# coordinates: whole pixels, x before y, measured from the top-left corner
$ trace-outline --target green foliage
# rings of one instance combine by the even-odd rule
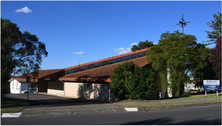
[[[135,64],[131,61],[129,62],[125,62],[119,65],[118,66],[116,69],[113,69],[114,74],[111,77],[112,82],[110,83],[111,89],[111,90],[117,98],[121,100],[128,99],[133,99],[144,98],[151,94],[155,89],[155,83],[154,72],[150,71],[152,70],[147,70],[146,68],[142,68]]]
[[[208,26],[214,30],[210,32],[211,31],[205,31],[207,34],[207,38],[211,39],[205,42],[212,42],[210,43],[208,44],[213,44],[211,43],[215,41],[216,41],[217,37],[221,36],[221,19],[222,21],[221,13],[217,12],[219,13],[212,15],[214,18],[214,20],[212,20],[209,22],[205,24],[210,25]]]
[[[30,34],[27,30],[23,33],[19,31],[19,29],[15,23],[10,22],[10,20],[6,19],[1,19],[1,79],[1,84],[7,84],[8,79],[9,80],[12,73],[15,75],[19,75],[31,72],[32,71],[37,71],[40,69],[40,65],[42,61],[42,55],[47,56],[48,52],[46,50],[45,44],[39,41],[36,35],[34,34]],[[37,76],[38,72],[34,72]]]
[[[194,81],[195,79],[194,83],[196,87],[203,87],[203,80],[212,80],[217,79],[216,77],[216,73],[214,72],[212,63],[210,63],[208,59],[209,59],[210,56],[207,57],[207,58],[202,61],[203,62],[207,63],[207,65],[201,69],[197,70],[194,71],[192,77],[193,75]],[[207,48],[206,51],[207,49],[209,53],[210,51],[211,50]]]
[[[208,51],[207,50],[203,44],[198,44],[197,45],[195,36],[191,35],[187,35],[183,34],[178,31],[173,32],[175,33],[171,33],[167,32],[162,34],[158,44],[151,47],[150,48],[147,52],[147,61],[152,62],[152,66],[154,70],[161,71],[162,75],[162,76],[167,73],[168,68],[170,75],[169,77],[171,92],[174,98],[175,95],[182,96],[184,91],[184,83],[188,82],[190,78],[188,74],[205,67],[208,63],[203,62],[209,55]],[[164,78],[165,85],[167,85],[166,79]]]
[[[15,113],[20,111],[25,108],[23,107],[18,107],[14,108],[1,108],[1,113]]]
[[[134,45],[131,47],[131,51],[136,51],[142,49],[148,48],[154,45],[152,41],[147,41],[147,40],[144,42],[141,41],[141,43],[140,41],[138,45]]]

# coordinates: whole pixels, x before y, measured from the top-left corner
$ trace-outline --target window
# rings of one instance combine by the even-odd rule
[[[14,89],[14,80],[12,84],[12,89]]]
[[[88,65],[88,69],[90,69],[94,68],[94,64],[90,64],[92,65]]]
[[[115,59],[112,59],[108,61],[110,63],[108,64],[112,64],[115,63]]]
[[[122,62],[122,57],[118,58],[116,58],[116,63],[121,62]]]
[[[137,54],[137,58],[142,57],[143,56],[143,52]]]
[[[74,68],[74,73],[77,72],[81,71],[80,70],[79,66],[78,68]]]
[[[143,56],[146,56],[146,52],[143,52]]]
[[[132,59],[136,58],[136,54],[132,54],[131,56],[130,54],[130,59]]]
[[[102,64],[102,66],[108,65],[108,61],[103,61]]]
[[[129,60],[129,56],[124,56],[123,59],[123,61]]]
[[[66,75],[70,74],[74,72],[74,69],[69,69],[71,70],[66,70]]]
[[[95,68],[100,67],[101,66],[101,62],[97,63],[95,63]]]
[[[87,66],[83,66],[79,69],[82,69],[79,71],[82,71],[87,70]]]
[[[18,82],[16,82],[16,89],[18,89]]]

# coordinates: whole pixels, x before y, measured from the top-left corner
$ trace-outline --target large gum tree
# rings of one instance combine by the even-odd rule
[[[186,35],[178,31],[174,31],[174,33],[167,32],[162,34],[161,36],[158,44],[151,47],[149,49],[147,52],[147,61],[152,62],[152,66],[154,70],[158,70],[162,79],[162,84],[165,84],[165,87],[169,86],[171,90],[169,91],[171,92],[173,97],[178,96],[182,96],[184,92],[184,84],[188,82],[190,80],[190,76],[195,71],[204,67],[208,65],[205,61],[207,57],[209,57],[208,49],[202,44],[196,42],[196,37],[192,35]],[[167,80],[167,71],[169,73],[169,77]]]
[[[19,75],[26,74],[30,72],[34,72],[36,77],[38,73],[37,71],[41,68],[40,67],[43,56],[47,56],[48,52],[46,51],[46,47],[44,43],[40,42],[36,35],[34,34],[30,34],[27,30],[23,33],[20,31],[16,24],[7,19],[1,19],[1,89],[3,95],[5,92],[5,86],[10,78],[12,74],[15,75]]]

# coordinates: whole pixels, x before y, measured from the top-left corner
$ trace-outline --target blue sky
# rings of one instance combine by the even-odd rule
[[[173,32],[176,30],[182,31],[180,26],[176,25],[181,18],[183,14],[186,21],[190,21],[184,29],[184,33],[196,36],[197,42],[201,43],[207,40],[205,31],[212,31],[206,23],[214,19],[212,15],[217,12],[221,12],[221,1],[215,1],[155,1],[103,1],[47,1],[1,1],[1,18],[10,19],[12,23],[16,23],[22,32],[28,31],[32,34],[36,34],[40,41],[46,44],[46,49],[48,52],[48,57],[43,58],[41,69],[53,69],[64,68],[76,65],[93,61],[129,52],[132,44],[147,40],[156,43],[159,41],[161,34],[167,31]],[[214,47],[216,45],[211,45],[210,48]]]

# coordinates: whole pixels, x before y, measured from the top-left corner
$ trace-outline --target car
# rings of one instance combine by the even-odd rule
[[[36,89],[31,89],[28,91],[29,90],[24,90],[20,92],[22,93],[32,93],[36,92]]]
[[[194,94],[198,93],[198,91],[196,90],[191,90],[191,93]]]

